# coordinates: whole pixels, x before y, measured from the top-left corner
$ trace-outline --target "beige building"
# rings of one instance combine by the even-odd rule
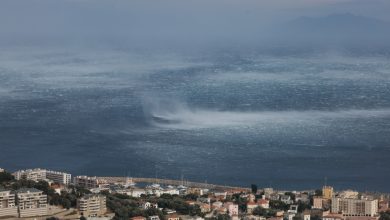
[[[77,200],[77,207],[79,211],[79,213],[86,217],[92,217],[99,216],[105,214],[107,210],[106,205],[106,197],[102,195],[91,194],[93,195],[87,195]]]
[[[333,187],[329,186],[323,186],[322,192],[324,200],[325,199],[332,199],[333,195]]]
[[[47,195],[44,195],[42,191],[36,189],[30,188],[24,188],[26,189],[21,189],[16,191],[17,197],[16,196],[19,209],[19,217],[25,217],[40,216],[47,215],[48,210],[47,201]]]
[[[15,200],[16,196],[14,192],[12,192],[9,190],[0,190],[0,217],[4,217],[9,216],[9,217],[13,216],[14,217],[18,217],[18,215],[17,208]]]
[[[17,181],[23,179],[35,181],[47,180],[46,177],[46,170],[38,168],[37,169],[33,169],[21,170],[14,172],[13,175]]]
[[[20,170],[13,173],[13,175],[17,181],[18,180],[23,179],[35,181],[42,181],[40,180],[47,181],[52,181],[54,182],[63,184],[68,185],[71,183],[71,174],[55,171],[37,168],[35,169]]]
[[[80,176],[76,176],[73,181],[76,186],[84,187],[85,188],[90,189],[99,187],[99,181],[97,177]]]
[[[331,209],[332,213],[339,213],[344,215],[342,216],[374,216],[378,214],[378,200],[367,200],[357,199],[337,198],[332,198],[332,202]]]
[[[325,199],[320,196],[318,197],[313,197],[313,204],[312,209],[329,209],[330,207],[330,201],[332,200],[328,199]]]

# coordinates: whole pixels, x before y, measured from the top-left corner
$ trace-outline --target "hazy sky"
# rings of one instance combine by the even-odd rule
[[[228,36],[233,39],[245,39],[249,36],[262,36],[262,30],[290,21],[301,16],[324,16],[336,13],[350,13],[390,21],[390,1],[386,0],[165,0],[161,1],[147,0],[118,0],[114,1],[103,0],[3,0],[0,3],[0,40],[15,40],[21,38],[25,40],[42,40],[47,38],[87,40],[96,39],[108,41],[123,38],[129,40],[139,40],[143,42],[154,41],[164,39],[174,39],[178,41],[186,39],[195,39],[200,41],[204,38],[217,40]]]

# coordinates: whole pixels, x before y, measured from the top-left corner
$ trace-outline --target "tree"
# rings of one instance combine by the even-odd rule
[[[257,207],[253,210],[252,214],[254,215],[267,217],[266,216],[267,214],[267,210],[261,207]]]
[[[387,212],[382,212],[381,211],[380,216],[379,220],[390,220],[390,211],[385,211]]]
[[[323,194],[322,195],[322,190],[320,189],[316,189],[315,192],[315,196],[322,196]]]
[[[307,209],[311,209],[311,208],[310,204],[300,201],[298,201],[298,212],[301,213],[305,210]]]
[[[257,185],[255,184],[251,184],[251,190],[253,194],[256,194],[258,189]]]
[[[272,209],[281,210],[287,211],[289,207],[287,204],[281,201],[277,200],[271,200],[270,202],[270,206]]]
[[[217,219],[218,220],[230,220],[231,219],[229,215],[227,214],[218,214]]]
[[[87,218],[82,215],[80,218],[80,220],[87,220]]]
[[[14,178],[11,173],[9,173],[5,171],[1,172],[0,173],[0,184],[7,182],[8,182],[14,179]]]

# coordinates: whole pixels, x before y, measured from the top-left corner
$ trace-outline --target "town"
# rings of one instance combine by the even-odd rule
[[[182,180],[165,180],[149,178],[73,176],[68,173],[37,168],[17,171],[11,173],[4,169],[0,169],[0,219],[46,219],[50,220],[63,219],[92,219],[97,220],[120,219],[143,220],[195,220],[212,219],[223,220],[228,219],[261,220],[390,220],[389,194],[378,193],[359,192],[352,190],[335,191],[332,186],[325,184],[321,189],[300,191],[286,191],[269,188],[259,188],[254,184],[247,188],[222,186],[210,184],[190,182]]]

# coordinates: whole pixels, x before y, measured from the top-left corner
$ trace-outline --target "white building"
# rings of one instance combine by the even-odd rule
[[[287,204],[291,204],[294,202],[290,199],[292,198],[288,195],[282,195],[280,199],[281,201]]]
[[[344,215],[342,216],[374,216],[378,214],[378,200],[372,200],[352,199],[340,198],[336,197],[338,198],[332,198],[332,202],[331,209],[332,213],[339,213]]]
[[[238,214],[238,205],[231,202],[228,202],[224,204],[224,206],[227,210],[230,217],[239,215]]]
[[[0,217],[6,217],[4,216],[13,217],[18,217],[18,212],[15,200],[15,193],[10,191],[11,190],[0,190]]]
[[[141,207],[142,209],[146,210],[152,208],[158,209],[158,205],[159,204],[155,203],[146,202],[142,204]]]
[[[143,189],[135,189],[131,190],[130,194],[128,194],[129,196],[136,197],[141,197],[141,195],[145,195],[147,194],[145,190]]]
[[[48,170],[46,172],[46,178],[53,181],[54,182],[63,184],[67,185],[71,184],[71,179],[72,181],[71,174],[66,173],[62,172],[55,171],[49,170]]]
[[[90,195],[87,195],[77,200],[77,206],[79,213],[86,217],[94,217],[99,216],[105,214],[107,210],[106,205],[106,197],[102,195],[99,195],[94,194]]]
[[[38,168],[34,169],[20,170],[13,173],[13,175],[17,181],[23,179],[35,181],[37,182],[42,180],[46,181],[46,170]]]
[[[1,168],[0,167],[0,172],[4,172],[5,170]]]
[[[16,196],[19,209],[19,217],[25,217],[42,216],[47,215],[48,211],[47,199],[47,195],[43,194],[43,192],[39,190],[32,188],[24,188],[16,191],[17,197]]]
[[[71,183],[71,174],[55,171],[37,168],[35,169],[20,170],[13,173],[13,175],[17,181],[18,180],[23,179],[35,181],[37,182],[42,180],[45,181],[49,180],[54,182],[63,184],[68,185]]]

